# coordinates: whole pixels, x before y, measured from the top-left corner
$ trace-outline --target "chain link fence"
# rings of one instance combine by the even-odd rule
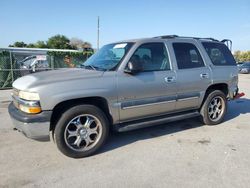
[[[0,53],[0,89],[5,89],[12,88],[12,83],[18,78],[25,75],[32,74],[36,72],[46,71],[63,68],[71,68],[80,67],[81,64],[86,61],[86,59],[90,57],[93,53],[92,51],[83,52],[75,51],[29,51],[12,51],[2,50]]]

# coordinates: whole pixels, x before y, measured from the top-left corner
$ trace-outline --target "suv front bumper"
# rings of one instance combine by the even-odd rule
[[[27,114],[17,109],[12,102],[9,106],[8,109],[11,118],[13,123],[14,127],[21,132],[27,137],[33,139],[41,141],[49,141],[50,139],[50,120],[52,113],[52,111],[44,111],[38,114]]]

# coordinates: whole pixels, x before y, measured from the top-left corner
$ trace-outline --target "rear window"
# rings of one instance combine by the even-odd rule
[[[224,44],[218,43],[206,42],[204,42],[202,43],[211,60],[214,65],[219,66],[229,66],[236,65],[235,59],[234,58],[229,49]]]

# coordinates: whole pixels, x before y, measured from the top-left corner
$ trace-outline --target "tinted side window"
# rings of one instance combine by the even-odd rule
[[[130,60],[131,61],[142,63],[144,71],[155,71],[166,70],[170,70],[170,64],[167,51],[166,50],[165,45],[162,43],[147,43],[145,44],[144,44],[139,47],[138,48],[132,56]]]
[[[211,60],[213,64],[219,66],[236,65],[236,63],[230,51],[224,44],[218,43],[206,42],[204,42],[202,43]]]
[[[194,45],[190,43],[173,43],[173,46],[177,63],[178,68],[181,69],[193,68],[202,67],[204,66],[204,63],[198,50],[195,45]]]

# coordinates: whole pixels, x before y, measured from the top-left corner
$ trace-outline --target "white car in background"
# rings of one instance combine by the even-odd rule
[[[34,56],[29,56],[22,60],[23,61],[18,62],[19,65],[21,70],[27,70],[21,72],[25,75],[29,73],[40,72],[38,71],[48,70],[49,68],[49,63],[46,55],[32,55]]]

